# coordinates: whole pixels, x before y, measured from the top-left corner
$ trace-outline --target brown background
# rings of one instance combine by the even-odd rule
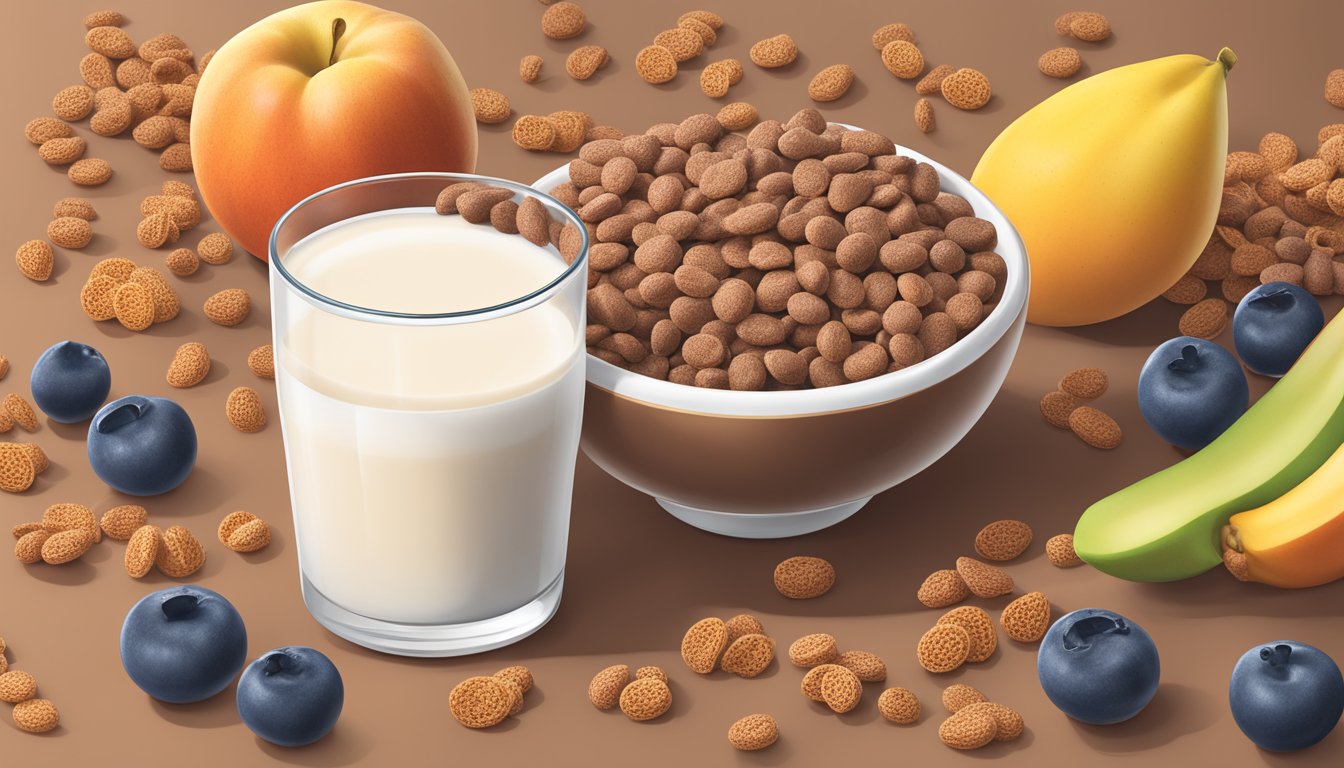
[[[308,617],[300,600],[278,425],[244,436],[224,422],[224,395],[239,384],[258,385],[274,418],[274,391],[246,372],[245,353],[269,338],[269,315],[263,305],[238,329],[215,328],[199,312],[204,296],[228,286],[265,298],[265,271],[247,256],[174,282],[188,307],[179,318],[140,335],[81,316],[76,295],[95,259],[113,254],[161,265],[133,239],[137,202],[168,176],[131,140],[93,137],[82,124],[79,130],[118,171],[112,183],[91,193],[101,214],[89,249],[58,254],[54,279],[40,286],[0,267],[0,349],[14,365],[0,392],[26,392],[29,369],[43,348],[66,337],[90,343],[107,355],[115,375],[112,394],[169,394],[191,411],[202,441],[198,467],[183,488],[147,503],[154,521],[187,525],[204,541],[209,559],[196,580],[229,596],[248,622],[250,657],[282,644],[310,644],[331,655],[345,678],[344,716],[330,737],[308,749],[285,750],[258,741],[239,723],[230,690],[206,703],[175,707],[150,701],[123,675],[115,642],[123,616],[139,596],[172,582],[156,575],[136,583],[121,571],[122,544],[105,541],[78,563],[56,568],[0,559],[0,631],[9,642],[11,666],[28,670],[62,710],[63,726],[36,738],[0,721],[0,750],[7,765],[254,765],[548,764],[751,765],[1001,760],[1010,765],[1111,765],[1136,758],[1149,764],[1338,765],[1344,758],[1344,731],[1306,753],[1285,757],[1259,752],[1238,733],[1226,707],[1226,685],[1233,662],[1252,644],[1285,637],[1319,645],[1344,662],[1343,584],[1294,593],[1238,583],[1221,570],[1178,585],[1141,585],[1115,581],[1087,568],[1062,572],[1047,565],[1039,544],[1009,569],[1022,590],[1042,589],[1059,611],[1098,605],[1122,612],[1150,630],[1162,651],[1163,684],[1152,706],[1133,721],[1110,728],[1077,725],[1052,708],[1034,679],[1034,649],[1005,640],[992,660],[937,678],[916,667],[912,644],[937,615],[913,599],[921,577],[969,552],[975,531],[991,519],[1013,515],[1034,524],[1039,540],[1068,529],[1086,504],[1179,458],[1143,426],[1133,397],[1139,368],[1150,348],[1174,334],[1178,308],[1160,303],[1103,326],[1072,330],[1029,328],[1005,388],[980,425],[945,459],[833,529],[800,540],[760,542],[725,539],[687,528],[580,457],[565,598],[550,626],[511,648],[472,658],[421,662],[369,653],[330,635]],[[859,73],[852,92],[823,110],[829,117],[880,130],[967,173],[991,138],[1019,113],[1062,86],[1034,71],[1038,54],[1059,44],[1051,20],[1073,3],[941,2],[888,6],[856,0],[703,3],[728,17],[716,46],[669,85],[651,88],[634,77],[633,53],[695,3],[588,1],[589,29],[578,41],[551,42],[540,35],[537,2],[387,1],[427,22],[453,52],[470,84],[502,88],[520,114],[578,107],[627,131],[718,106],[697,90],[698,69],[713,58],[745,57],[751,41],[787,30],[803,50],[794,66],[772,73],[752,67],[730,94],[782,119],[804,104],[807,79],[822,66],[848,61]],[[1175,52],[1213,55],[1226,44],[1241,56],[1229,83],[1232,147],[1250,150],[1265,130],[1284,130],[1310,150],[1319,125],[1344,119],[1320,97],[1325,72],[1340,65],[1335,31],[1344,26],[1344,6],[1337,3],[1223,3],[1093,3],[1110,15],[1116,34],[1102,45],[1081,45],[1087,73]],[[847,648],[871,649],[888,660],[891,685],[906,685],[920,696],[926,712],[916,727],[894,727],[877,717],[873,684],[858,711],[837,718],[797,694],[800,673],[786,663],[749,682],[719,673],[700,679],[680,664],[676,650],[683,629],[699,617],[757,613],[781,647],[806,632],[829,631]],[[51,94],[78,79],[84,4],[37,2],[12,7],[0,68],[6,73],[2,243],[41,237],[54,200],[76,192],[59,171],[46,169],[19,133],[22,122],[47,112]],[[913,87],[886,74],[867,40],[874,27],[897,19],[913,26],[928,60],[982,68],[994,82],[994,100],[978,114],[959,113],[937,101],[938,130],[926,137],[912,129]],[[84,427],[45,423],[33,438],[51,455],[53,466],[25,495],[0,498],[4,526],[35,518],[48,503],[79,500],[101,511],[124,500],[96,481],[84,457]],[[1035,402],[1066,370],[1079,365],[1103,365],[1114,383],[1101,403],[1127,430],[1126,443],[1111,453],[1096,451],[1042,423]],[[937,743],[940,689],[953,681],[969,682],[1024,713],[1029,729],[1020,741],[958,756]],[[201,53],[285,2],[171,3],[121,2],[136,40],[173,30]],[[458,727],[446,713],[447,693],[456,680],[513,663],[528,663],[539,680],[521,716],[485,733]],[[670,715],[645,725],[588,706],[583,692],[594,671],[617,662],[662,665],[671,673],[675,702]],[[824,599],[791,603],[772,590],[769,573],[777,561],[796,552],[827,556],[838,566],[839,584]],[[566,158],[522,153],[502,126],[482,130],[480,171],[529,182]],[[254,557],[230,553],[212,537],[219,518],[236,508],[253,511],[276,523],[276,543]],[[189,339],[207,342],[215,365],[204,385],[172,391],[162,380],[173,349]],[[777,717],[784,736],[764,754],[735,754],[723,737],[732,720],[756,711]],[[586,42],[606,45],[614,61],[592,81],[576,84],[562,73],[564,53]],[[530,52],[546,57],[545,79],[530,88],[516,80],[517,59]],[[184,240],[190,246],[217,226],[209,219]],[[976,602],[996,613],[1005,599]]]

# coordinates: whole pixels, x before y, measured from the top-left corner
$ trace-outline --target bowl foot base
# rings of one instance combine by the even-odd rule
[[[656,499],[657,503],[673,516],[687,524],[705,531],[736,538],[773,539],[803,535],[824,529],[845,520],[865,505],[872,496],[829,507],[792,513],[743,514],[712,511],[687,506],[663,499]]]

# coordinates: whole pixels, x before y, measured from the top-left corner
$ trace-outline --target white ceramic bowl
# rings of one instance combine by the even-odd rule
[[[654,497],[671,514],[696,527],[727,535],[752,538],[777,538],[816,531],[851,516],[875,494],[899,484],[938,460],[969,432],[1000,389],[1017,348],[1025,322],[1029,280],[1028,260],[1020,237],[1003,213],[966,179],[920,153],[898,145],[897,152],[937,169],[943,190],[966,198],[977,216],[994,223],[999,237],[996,250],[1006,263],[1008,275],[997,307],[982,323],[947,350],[913,366],[863,381],[829,388],[782,391],[730,391],[680,385],[628,371],[589,355],[582,448],[593,461],[623,482]],[[569,180],[565,165],[532,184],[545,192]]]

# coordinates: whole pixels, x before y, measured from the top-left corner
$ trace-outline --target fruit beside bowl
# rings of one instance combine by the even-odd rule
[[[1102,609],[1079,609],[1063,616],[1052,625],[1041,642],[1037,665],[1039,682],[1053,704],[1071,718],[1090,724],[1112,724],[1131,719],[1146,707],[1156,693],[1160,678],[1160,661],[1157,647],[1147,632],[1122,615]]]
[[[788,391],[733,391],[689,386],[644,376],[589,355],[581,447],[593,461],[624,483],[654,497],[669,513],[698,528],[735,537],[774,538],[803,534],[837,523],[857,511],[874,495],[895,486],[931,465],[961,440],[983,414],[1004,381],[1022,334],[1028,290],[1028,267],[1025,251],[1011,223],[985,195],[956,173],[917,152],[897,146],[897,153],[934,166],[943,189],[966,199],[978,217],[994,223],[998,233],[997,251],[1007,264],[1007,277],[998,306],[982,323],[947,350],[907,368],[843,386]],[[560,167],[532,185],[545,192],[570,179],[567,167]]]

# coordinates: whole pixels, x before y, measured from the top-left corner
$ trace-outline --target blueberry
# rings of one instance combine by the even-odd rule
[[[185,703],[205,700],[227,688],[242,667],[246,657],[247,638],[243,619],[229,601],[214,591],[194,585],[183,585],[153,592],[138,601],[127,614],[120,636],[120,653],[123,667],[134,683],[153,698],[170,703]]]
[[[90,464],[99,478],[116,490],[130,495],[147,496],[164,493],[180,485],[190,473],[194,465],[197,449],[196,433],[190,418],[180,406],[166,398],[131,395],[107,404],[95,415],[88,432],[87,451]]]
[[[1248,293],[1237,306],[1233,319],[1234,345],[1243,362],[1254,372],[1273,377],[1283,376],[1325,325],[1324,314],[1317,299],[1301,287],[1283,282],[1271,282],[1257,287]]]
[[[110,390],[111,376],[109,367],[103,356],[93,347],[73,341],[64,341],[51,346],[39,357],[31,372],[30,387],[35,403],[52,420],[63,423],[73,423],[90,419],[104,402]]]
[[[1274,641],[1251,648],[1235,664],[1229,687],[1229,701],[1234,719],[1245,735],[1261,749],[1284,752],[1299,750],[1316,744],[1329,734],[1344,712],[1344,679],[1339,668],[1329,655],[1312,646],[1292,641]]]
[[[1160,676],[1159,654],[1153,640],[1142,628],[1123,616],[1103,609],[1081,609],[1065,615],[1052,625],[1040,645],[1037,666],[1039,682],[1052,703],[1069,717],[1091,724],[1113,724],[1132,718],[1146,706],[1156,693]]]
[[[1214,440],[1243,414],[1249,406],[1249,388],[1244,372],[1234,356],[1222,347],[1212,342],[1192,337],[1177,337],[1158,346],[1143,365],[1138,382],[1138,401],[1143,418],[1158,435],[1174,445],[1190,450],[1199,450]]]
[[[317,741],[333,728],[342,710],[344,692],[342,679],[336,667],[324,654],[312,648],[296,646],[279,648],[264,654],[245,668],[237,689],[237,707],[242,720],[257,736],[277,745],[290,747],[303,746]]]

